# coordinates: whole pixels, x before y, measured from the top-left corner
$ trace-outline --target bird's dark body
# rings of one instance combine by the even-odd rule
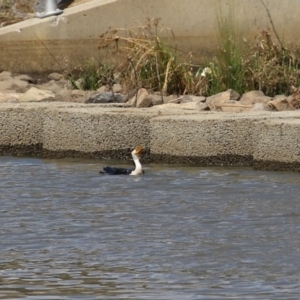
[[[104,173],[106,173],[110,175],[130,175],[130,174],[134,169],[135,168],[128,169],[124,168],[120,168],[107,166],[102,169],[104,170],[99,172]]]

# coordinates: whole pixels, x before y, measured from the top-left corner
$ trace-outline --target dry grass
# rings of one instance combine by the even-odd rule
[[[247,60],[245,56],[245,62],[248,72],[247,77],[251,88],[264,91],[267,95],[286,94],[290,93],[291,86],[298,86],[300,82],[299,80],[300,70],[300,62],[299,51],[297,47],[293,45],[285,46],[283,49],[282,45],[275,41],[270,30],[262,30],[257,36],[255,42],[252,46],[248,45],[249,51],[244,51],[248,58]]]
[[[199,94],[196,90],[198,87],[194,75],[191,71],[190,55],[185,56],[185,61],[179,61],[178,54],[175,44],[175,38],[170,29],[159,26],[160,19],[151,18],[147,18],[145,25],[139,26],[136,30],[122,29],[108,31],[100,36],[99,49],[104,49],[112,54],[120,56],[120,62],[116,67],[116,71],[120,73],[122,86],[128,91],[141,87],[154,91],[160,91],[164,94],[179,94],[190,93]],[[162,41],[161,36],[162,32],[167,30],[172,39],[168,44]]]
[[[219,54],[210,65],[212,72],[209,77],[208,86],[208,93],[213,94],[231,88],[241,93],[251,90],[262,90],[266,95],[273,96],[280,94],[289,94],[292,86],[299,86],[300,82],[300,58],[298,48],[292,45],[283,47],[276,39],[269,29],[263,30],[256,36],[254,40],[249,41],[244,38],[237,38],[229,29],[226,35],[220,41]]]
[[[263,30],[252,41],[248,41],[236,30],[237,26],[233,22],[234,18],[224,18],[219,20],[219,40],[218,55],[210,62],[206,64],[208,72],[203,74],[204,68],[195,67],[191,63],[191,54],[179,57],[179,52],[174,45],[176,40],[171,30],[160,26],[159,19],[147,18],[145,25],[138,26],[135,30],[123,29],[114,29],[106,32],[100,36],[99,48],[107,52],[109,57],[119,57],[118,63],[113,66],[106,64],[94,64],[91,68],[89,64],[82,68],[78,78],[84,83],[81,88],[86,89],[96,89],[104,84],[105,78],[111,78],[109,85],[113,84],[113,75],[118,73],[118,81],[128,93],[142,87],[155,92],[159,91],[163,94],[177,94],[212,95],[231,88],[241,93],[251,90],[262,90],[266,95],[273,96],[277,94],[289,94],[292,86],[300,86],[300,60],[298,49],[293,46],[285,47],[273,37],[270,30]],[[173,36],[167,43],[160,37],[165,30],[169,31],[167,36]]]

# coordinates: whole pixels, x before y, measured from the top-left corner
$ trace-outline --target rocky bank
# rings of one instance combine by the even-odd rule
[[[140,89],[134,94],[123,94],[122,87],[117,84],[112,87],[103,86],[98,91],[88,92],[72,89],[72,85],[61,74],[53,73],[43,80],[22,74],[17,75],[2,71],[0,75],[0,155],[26,155],[46,157],[77,157],[130,159],[130,150],[141,143],[146,149],[143,158],[144,162],[177,163],[207,165],[235,165],[252,166],[258,169],[300,171],[300,129],[299,90],[295,88],[292,95],[288,97],[281,95],[271,98],[258,91],[252,91],[242,95],[230,90],[206,98],[189,95],[163,95],[150,93],[144,89]]]
[[[57,73],[53,73],[42,79],[23,74],[15,75],[10,72],[3,71],[0,75],[0,102],[16,103],[29,102],[47,102],[51,101],[85,103],[122,103],[130,107],[145,108],[154,106],[158,106],[162,109],[167,108],[176,108],[184,110],[205,111],[213,111],[237,113],[256,111],[291,111],[300,109],[300,90],[294,87],[290,96],[282,95],[277,95],[273,98],[266,95],[261,91],[251,91],[247,92],[242,95],[235,91],[230,89],[221,93],[207,97],[190,95],[164,95],[158,92],[152,93],[143,88],[135,90],[128,94],[124,93],[121,84],[115,84],[112,86],[102,86],[96,91],[86,91],[74,89],[70,81],[61,74]],[[80,79],[76,85],[80,86]]]

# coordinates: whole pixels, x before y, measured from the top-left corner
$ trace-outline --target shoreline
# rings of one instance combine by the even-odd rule
[[[2,125],[0,129],[0,155],[29,156],[47,158],[74,158],[116,159],[129,160],[131,149],[141,144],[146,148],[143,157],[143,163],[190,164],[195,164],[203,166],[250,166],[257,170],[288,171],[300,171],[300,116],[299,111],[238,113],[203,112],[173,108],[152,107],[143,109],[125,107],[117,104],[86,104],[55,102],[44,102],[42,103],[5,103],[0,106],[1,121]]]

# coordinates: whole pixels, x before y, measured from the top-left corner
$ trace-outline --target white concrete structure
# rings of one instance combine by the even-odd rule
[[[17,72],[36,72],[61,71],[75,66],[91,57],[101,60],[103,55],[97,48],[99,35],[109,28],[130,28],[143,24],[146,16],[161,18],[161,24],[170,28],[176,37],[169,40],[185,53],[193,52],[196,61],[211,53],[216,48],[216,38],[218,30],[217,20],[220,15],[234,17],[236,26],[244,32],[245,36],[252,35],[263,29],[271,26],[270,15],[279,36],[287,42],[299,40],[300,35],[297,24],[300,13],[299,0],[178,0],[91,0],[91,1],[65,10],[63,14],[43,19],[30,19],[23,22],[8,26],[0,29],[0,60],[2,69]],[[170,31],[165,30],[162,34],[170,36]]]

